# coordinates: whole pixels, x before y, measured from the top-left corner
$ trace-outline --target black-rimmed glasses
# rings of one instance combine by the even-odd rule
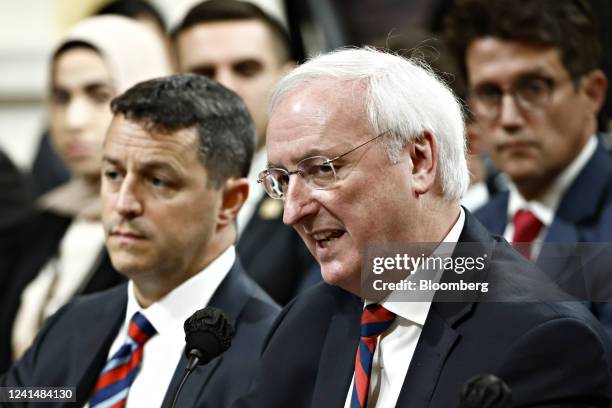
[[[516,105],[524,111],[529,112],[541,109],[549,103],[555,86],[563,81],[556,82],[552,78],[536,76],[529,76],[517,82],[512,89],[507,92],[511,95]],[[506,92],[495,84],[481,84],[471,91],[469,99],[475,116],[487,120],[496,120],[501,115],[501,110],[502,100]]]

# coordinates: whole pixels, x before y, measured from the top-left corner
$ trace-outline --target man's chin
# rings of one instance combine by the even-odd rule
[[[359,296],[361,291],[360,278],[360,272],[350,272],[342,268],[340,268],[336,265],[325,265],[321,265],[321,272],[323,280],[327,283],[333,286],[336,286],[355,294]]]
[[[113,267],[116,271],[130,279],[136,276],[138,276],[151,271],[151,268],[138,262],[134,260],[124,259],[123,257],[111,256],[111,262]]]

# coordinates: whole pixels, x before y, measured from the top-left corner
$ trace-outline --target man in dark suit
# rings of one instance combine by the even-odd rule
[[[601,46],[593,16],[587,0],[545,0],[536,2],[525,0],[460,0],[447,20],[446,34],[466,73],[471,91],[469,102],[493,161],[511,180],[509,191],[499,194],[475,214],[490,232],[503,236],[554,278],[571,288],[584,281],[583,300],[589,300],[594,284],[569,262],[560,268],[558,258],[568,259],[568,254],[577,254],[572,242],[612,242],[612,229],[602,216],[605,208],[612,205],[612,160],[597,136],[597,116],[606,97],[607,78],[599,68],[601,61]],[[593,303],[590,308],[612,335],[612,305]],[[588,271],[610,276],[609,262],[605,271]],[[612,300],[609,294],[602,299]]]
[[[224,309],[236,331],[232,349],[196,370],[183,389],[179,402],[180,406],[227,406],[246,389],[252,378],[262,341],[278,312],[278,307],[244,272],[234,252],[235,218],[248,193],[247,173],[254,147],[254,128],[246,107],[237,95],[213,81],[201,76],[185,74],[140,83],[114,100],[112,106],[114,117],[105,139],[102,176],[103,221],[106,235],[106,246],[115,269],[130,278],[128,284],[74,300],[51,317],[29,350],[0,380],[1,386],[76,386],[76,400],[79,405],[89,402],[90,408],[125,403],[129,406],[167,406],[185,368],[183,321],[196,310],[209,305]]]
[[[199,3],[191,8],[173,33],[174,43],[181,71],[206,75],[237,93],[245,102],[253,118],[257,133],[257,145],[248,179],[252,192],[238,218],[239,237],[237,251],[250,276],[280,304],[285,304],[316,276],[320,282],[320,275],[316,263],[296,233],[282,223],[282,205],[266,196],[256,183],[257,172],[265,165],[265,131],[268,119],[267,108],[268,97],[275,83],[295,66],[290,54],[290,42],[288,34],[282,25],[255,5],[247,2],[232,0],[213,0]]]
[[[284,200],[284,222],[295,228],[319,262],[325,282],[299,296],[284,309],[265,342],[260,371],[249,394],[235,405],[242,407],[446,407],[457,406],[463,384],[477,374],[495,374],[510,386],[516,406],[609,406],[612,401],[612,389],[610,344],[601,326],[582,304],[550,302],[569,299],[501,238],[493,238],[475,218],[458,204],[469,180],[465,156],[464,127],[460,105],[447,87],[425,68],[412,61],[370,49],[341,50],[312,59],[281,80],[272,97],[267,146],[269,163],[259,176],[269,196]],[[449,266],[435,266],[437,255],[446,252]],[[421,262],[419,267],[405,267],[403,262]]]

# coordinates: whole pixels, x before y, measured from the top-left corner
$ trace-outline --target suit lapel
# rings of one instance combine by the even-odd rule
[[[585,220],[595,216],[600,210],[601,205],[605,201],[610,189],[610,180],[612,177],[612,160],[601,144],[602,143],[598,143],[597,149],[585,166],[565,193],[554,218],[559,218],[568,224],[576,224],[583,223]]]
[[[445,319],[444,315],[448,313],[457,314],[464,314],[467,310],[463,311],[460,307],[459,311],[446,310],[448,305],[455,306],[450,303],[433,304],[428,316],[411,362],[397,402],[397,406],[405,406],[424,407],[428,406],[442,369],[444,361],[458,337],[458,335]],[[441,311],[437,306],[442,306]]]
[[[362,307],[362,303],[359,298],[349,295],[351,298],[346,308],[333,316],[330,322],[325,341],[321,354],[318,374],[313,393],[312,407],[343,407],[346,399],[354,370],[354,365],[360,330],[359,324]]]
[[[435,296],[412,359],[398,399],[397,406],[412,406],[425,407],[429,405],[444,364],[454,344],[460,337],[455,329],[460,323],[474,309],[477,294],[465,295],[465,302],[455,302],[443,301],[445,294],[439,291]],[[454,258],[478,255],[490,260],[494,243],[487,231],[475,219],[469,212],[465,209],[465,224],[453,254]],[[455,274],[451,271],[447,271],[442,277],[442,281],[447,282],[454,281],[459,275],[464,281],[475,282],[485,282],[487,277],[488,266],[481,272],[462,275]]]
[[[475,212],[475,215],[478,219],[492,234],[499,235],[503,235],[507,222],[507,214],[509,195],[508,190],[500,193],[495,196],[483,207]]]
[[[587,294],[587,287],[584,277],[584,273],[580,271],[581,262],[576,243],[584,240],[577,226],[581,225],[596,216],[602,202],[606,200],[612,175],[612,160],[599,142],[597,148],[585,166],[565,193],[555,214],[554,219],[547,232],[544,240],[544,244],[536,262],[538,266],[548,274],[566,291],[581,298],[585,298]],[[573,253],[577,256],[568,256]]]
[[[84,404],[88,399],[103,367],[107,359],[109,350],[124,320],[127,303],[127,293],[126,284],[113,289],[112,296],[99,308],[91,315],[89,327],[83,330],[79,330],[73,334],[73,340],[67,344],[67,350],[71,351],[64,356],[73,360],[66,366],[73,367],[76,372],[74,376],[77,387],[77,402]],[[115,318],[109,319],[109,315]]]
[[[232,268],[215,292],[208,305],[214,307],[221,309],[225,312],[234,328],[236,327],[236,321],[249,299],[249,286],[253,284],[245,279],[243,269],[237,259]],[[179,406],[196,406],[211,376],[223,361],[223,354],[202,367],[198,366],[190,375],[189,380],[184,384],[181,394]],[[183,353],[178,363],[162,404],[163,408],[169,406],[171,402],[171,398],[179,383],[183,375],[187,363],[187,359]]]

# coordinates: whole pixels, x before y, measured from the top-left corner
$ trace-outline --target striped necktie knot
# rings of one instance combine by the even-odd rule
[[[125,406],[129,389],[133,382],[140,366],[142,359],[143,347],[150,338],[157,333],[155,329],[141,312],[136,312],[130,322],[128,329],[128,336],[125,342],[113,356],[106,363],[97,381],[92,395],[89,402],[91,408],[98,408],[109,407],[116,408]]]
[[[146,317],[139,312],[136,312],[132,318],[128,330],[128,336],[136,343],[142,347],[153,335],[157,333],[155,329],[151,324],[146,318]]]
[[[355,361],[354,385],[351,400],[351,408],[362,408],[366,407],[369,388],[371,370],[373,357],[378,337],[388,329],[392,325],[395,320],[396,315],[378,304],[371,304],[364,309],[361,316],[360,340]]]
[[[372,304],[367,306],[362,313],[361,320],[361,330],[360,328],[361,337],[373,337],[378,336],[387,330],[395,320],[395,314],[389,311],[380,305],[376,304]]]

